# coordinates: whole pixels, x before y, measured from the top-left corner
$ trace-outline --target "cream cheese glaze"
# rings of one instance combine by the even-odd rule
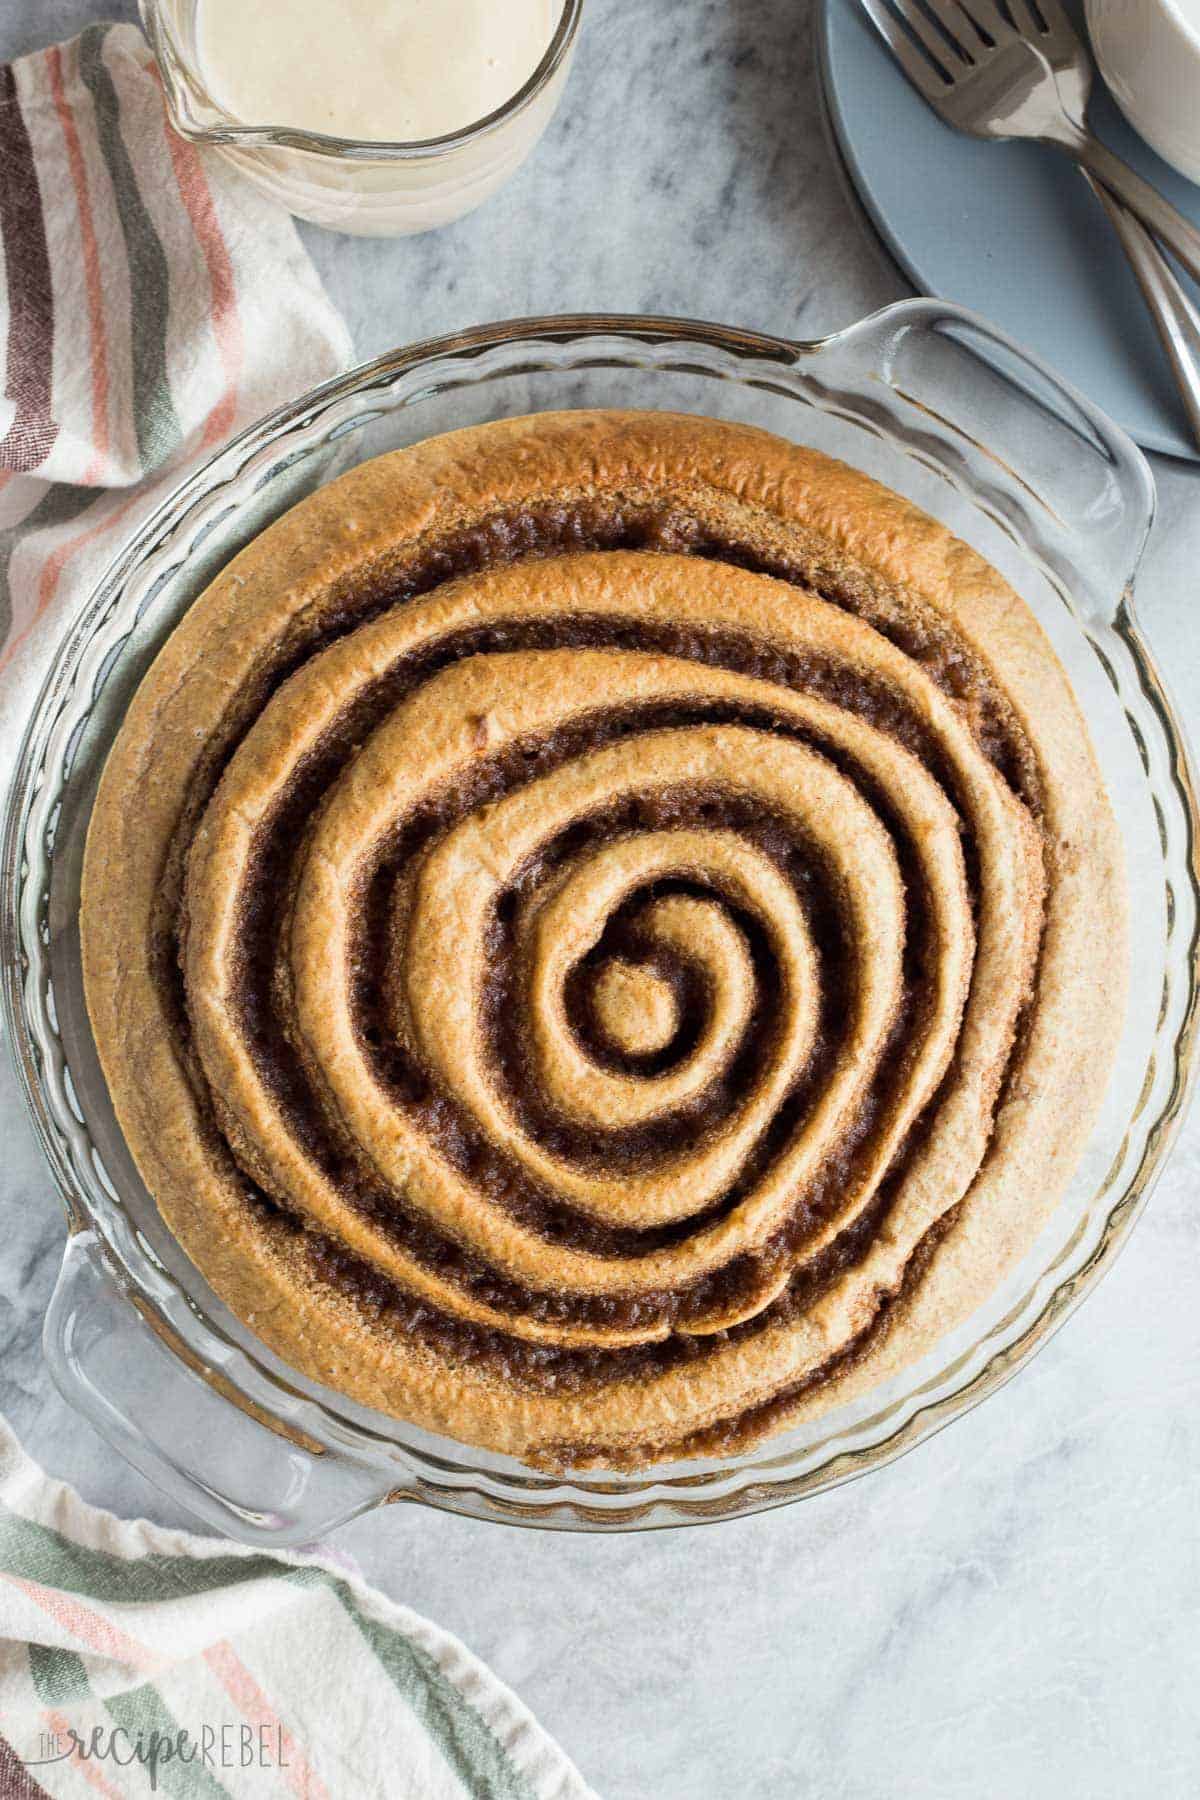
[[[202,76],[215,102],[246,124],[290,126],[342,137],[382,141],[419,141],[456,132],[489,115],[515,94],[537,68],[550,43],[557,13],[554,0],[395,0],[200,0],[195,29]]]

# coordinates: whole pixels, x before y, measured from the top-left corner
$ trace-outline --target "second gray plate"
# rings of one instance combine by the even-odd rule
[[[1143,448],[1200,461],[1152,325],[1107,220],[1076,169],[1054,150],[1027,144],[978,142],[941,124],[900,73],[855,0],[823,0],[819,23],[821,69],[830,119],[852,180],[872,222],[892,255],[920,291],[961,303],[984,315],[1045,360],[1119,422]],[[1200,190],[1161,161],[1128,126],[1098,79],[1090,118],[1098,135],[1164,192],[1180,210],[1200,224]]]

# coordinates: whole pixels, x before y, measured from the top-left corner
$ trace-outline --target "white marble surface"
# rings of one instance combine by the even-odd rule
[[[1121,1263],[1045,1352],[999,1395],[904,1461],[853,1486],[763,1518],[696,1531],[601,1539],[513,1532],[400,1509],[356,1522],[340,1538],[376,1582],[459,1633],[525,1697],[607,1800],[738,1800],[810,1794],[825,1800],[1047,1800],[1069,1793],[1097,1800],[1182,1799],[1200,1792],[1200,1551],[1197,1528],[1200,1475],[1200,1118],[1184,1136]],[[533,163],[483,213],[431,238],[383,243],[307,236],[364,357],[402,339],[489,318],[573,307],[678,311],[813,336],[894,297],[897,287],[847,211],[818,126],[807,0],[593,0],[565,108]],[[171,1517],[167,1504],[61,1404],[42,1366],[37,1338],[64,1236],[53,1194],[5,1061],[0,1071],[0,1407],[47,1466],[115,1509]],[[1200,477],[1160,463],[1161,511],[1139,599],[1144,622],[1193,725],[1200,720]],[[91,17],[135,9],[82,0],[2,0],[0,57],[67,34]]]

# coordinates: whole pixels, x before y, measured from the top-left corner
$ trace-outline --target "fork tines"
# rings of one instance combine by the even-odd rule
[[[929,41],[933,31],[926,19],[919,29],[919,43],[929,49],[926,55],[906,30],[886,0],[861,0],[864,9],[908,77],[918,89],[931,99],[935,99],[955,79],[948,65],[951,59],[948,46],[943,45],[940,51],[935,51]],[[908,9],[903,7],[904,17]]]
[[[1057,37],[1072,29],[1057,0],[1007,0],[1004,11],[997,0],[860,0],[866,12],[913,83],[932,100],[988,57],[989,52],[1019,37],[1034,41],[1043,37]]]

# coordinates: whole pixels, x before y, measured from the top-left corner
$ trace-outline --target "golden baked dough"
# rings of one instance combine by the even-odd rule
[[[1031,613],[986,563],[932,520],[855,471],[752,429],[677,415],[581,412],[508,421],[444,437],[360,466],[293,510],[239,555],[190,610],[140,687],[106,766],[88,838],[82,924],[88,1005],[115,1110],[165,1220],[218,1293],[270,1346],[309,1376],[429,1429],[545,1464],[636,1466],[666,1457],[729,1452],[878,1383],[967,1315],[1029,1246],[1072,1172],[1100,1100],[1120,1025],[1126,962],[1119,839],[1069,684]]]

